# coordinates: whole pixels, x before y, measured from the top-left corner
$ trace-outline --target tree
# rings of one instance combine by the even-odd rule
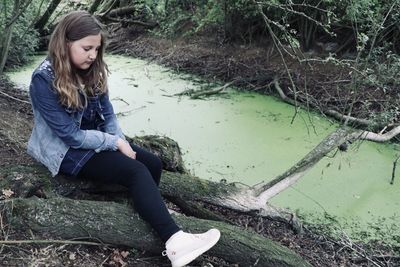
[[[14,0],[13,3],[12,11],[8,12],[9,5],[8,7],[7,1],[3,1],[3,14],[0,14],[1,19],[0,20],[1,24],[0,25],[0,32],[3,32],[0,36],[0,75],[2,75],[6,62],[10,48],[11,41],[13,34],[13,28],[18,19],[23,13],[27,8],[30,5],[31,1],[25,0]]]
[[[89,7],[88,11],[90,14],[94,14],[98,8],[102,1],[103,0],[94,0],[90,7]]]
[[[35,22],[34,27],[36,29],[40,32],[42,32],[49,19],[61,1],[62,0],[52,0],[48,6],[47,10],[44,13],[39,19]]]

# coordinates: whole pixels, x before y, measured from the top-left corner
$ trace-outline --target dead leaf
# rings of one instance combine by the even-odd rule
[[[122,257],[125,258],[129,255],[129,252],[127,251],[122,251],[121,254]]]
[[[6,199],[11,197],[14,193],[11,189],[3,189],[2,192],[3,195]]]
[[[69,260],[76,260],[76,256],[75,253],[70,253],[69,258]]]
[[[22,179],[23,177],[23,175],[21,174],[17,174],[14,179],[15,180],[17,181]]]
[[[127,264],[122,258],[122,253],[119,252],[119,250],[114,250],[112,258],[112,262],[113,261],[116,263],[120,264],[121,267],[125,267]]]

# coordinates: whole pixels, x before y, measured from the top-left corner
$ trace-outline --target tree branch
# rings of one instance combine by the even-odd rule
[[[0,94],[1,94],[16,101],[26,104],[29,104],[30,106],[30,102],[16,98],[0,90]]]
[[[344,128],[339,128],[325,138],[311,151],[292,167],[288,170],[271,181],[261,183],[255,186],[251,189],[254,195],[258,198],[259,202],[266,203],[269,199],[278,194],[294,183],[298,180],[310,169],[317,163],[326,155],[341,144],[346,142],[349,138],[349,130]]]
[[[356,131],[343,128],[339,128],[328,136],[322,141],[310,152],[302,159],[287,171],[277,177],[271,181],[258,184],[251,189],[253,195],[257,198],[259,203],[267,203],[269,199],[280,193],[299,180],[302,176],[331,151],[342,144],[356,140],[365,140],[377,142],[385,142],[390,140],[400,134],[400,126],[398,126],[389,131],[384,134],[380,133],[375,133],[367,131]]]

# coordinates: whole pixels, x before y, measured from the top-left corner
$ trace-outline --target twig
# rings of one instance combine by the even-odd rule
[[[113,100],[118,100],[125,103],[125,104],[130,105],[129,103],[122,98],[121,97],[117,97],[112,99]]]
[[[62,244],[71,244],[78,245],[76,244],[85,245],[90,245],[101,246],[106,244],[86,241],[82,241],[62,240],[2,240],[1,239],[0,244],[6,245],[17,244],[55,244],[53,243]]]
[[[297,90],[288,66],[283,54],[282,49],[285,50],[279,39],[275,34],[270,24],[273,23],[267,16],[263,11],[261,4],[258,2],[254,2],[258,5],[259,12],[263,18],[269,33],[271,35],[274,45],[276,48],[280,56],[291,84],[294,92],[294,103],[295,111],[292,118],[291,123],[291,125],[294,121],[298,113],[297,96]]]
[[[3,215],[2,217],[3,209],[0,214],[0,229],[2,233],[2,235],[5,241],[8,237],[8,233],[6,233],[5,228],[3,222]],[[0,255],[2,254],[4,247],[4,246],[3,244],[0,248]]]
[[[19,7],[20,8],[19,4],[16,3],[14,6],[13,14],[15,16],[11,18],[10,19],[7,24],[6,24],[4,28],[7,28],[12,26],[20,16],[26,9],[31,3],[31,1],[27,1],[26,5],[22,7],[18,12]]]
[[[336,80],[330,81],[320,82],[318,83],[325,84],[329,84],[344,83],[350,83],[351,81],[352,80],[345,79],[343,80]]]
[[[269,6],[277,8],[287,12],[292,13],[305,18],[319,26],[327,33],[332,36],[334,35],[334,33],[328,30],[326,26],[326,25],[315,19],[305,13],[301,11],[297,11],[293,9],[291,5],[287,5],[268,3]],[[324,13],[329,16],[329,11],[327,10],[322,9],[318,8],[317,10],[318,10]],[[311,5],[307,5],[307,8],[310,8]],[[261,4],[261,2],[257,2],[260,4]]]
[[[118,112],[116,115],[118,117],[122,116],[122,117],[126,116],[132,112],[140,110],[146,108],[146,106],[144,105],[135,109],[133,109],[126,111],[122,112]]]
[[[381,267],[375,260],[368,256],[366,252],[363,248],[359,246],[350,239],[345,232],[341,233],[345,236],[346,240],[343,240],[341,243],[337,242],[335,243],[340,244],[349,249],[363,258],[368,262],[375,266],[380,267]]]
[[[234,81],[230,82],[229,82],[222,86],[214,89],[206,90],[198,92],[193,93],[190,97],[193,99],[197,99],[204,96],[208,96],[220,93],[226,89],[226,88],[234,83]]]
[[[336,119],[341,121],[345,120],[352,123],[358,124],[358,125],[367,127],[370,126],[375,126],[373,122],[369,120],[365,119],[357,118],[352,116],[341,114],[341,113],[331,109],[327,110],[321,110],[320,108],[321,113],[332,116]],[[292,105],[296,105],[295,100],[292,99],[287,96],[286,95],[283,91],[279,84],[278,78],[274,77],[273,83],[276,90],[283,101]],[[313,102],[308,102],[308,106],[319,109],[318,105],[311,103]],[[296,104],[299,106],[299,103]]]
[[[196,91],[196,90],[191,89],[185,90],[182,92],[171,95],[162,95],[168,97],[181,96],[185,95],[189,96],[193,99],[197,99],[204,96],[208,96],[220,93],[222,92],[228,87],[235,83],[236,82],[235,80],[230,82],[229,82],[224,85],[213,89]]]
[[[115,4],[116,4],[116,2],[118,1],[114,0],[113,1],[106,11],[98,15],[99,17],[103,18],[108,15],[109,12],[113,9]]]
[[[157,23],[155,22],[144,22],[139,20],[123,19],[116,18],[107,16],[106,16],[102,18],[104,18],[112,22],[123,23],[130,24],[134,24],[139,25],[150,28],[153,28],[157,26]]]
[[[195,90],[193,89],[189,89],[182,91],[182,92],[170,95],[163,94],[163,96],[168,97],[182,96],[186,95],[189,96],[194,93]]]
[[[381,261],[400,261],[400,256],[395,256],[383,255],[381,256],[372,256],[373,259]],[[357,259],[353,259],[353,262],[358,264],[369,260],[365,259],[366,258],[355,258]]]
[[[105,259],[99,266],[104,266],[104,265],[109,258],[110,258],[111,254],[109,254]]]
[[[3,92],[3,91],[0,90],[0,93],[5,96],[17,101],[27,104],[30,104],[28,101],[22,100],[14,97],[8,94]]]
[[[393,163],[392,176],[390,184],[393,185],[395,176],[396,169],[397,163],[400,157],[400,154]]]

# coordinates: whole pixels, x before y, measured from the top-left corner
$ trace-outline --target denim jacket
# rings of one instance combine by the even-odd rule
[[[34,117],[34,126],[28,144],[28,153],[47,167],[54,177],[58,172],[62,161],[69,148],[73,148],[92,149],[96,152],[107,150],[117,150],[117,142],[118,138],[125,138],[118,124],[117,119],[107,93],[99,96],[99,109],[102,122],[98,123],[98,128],[93,130],[84,130],[80,129],[83,114],[83,110],[70,109],[60,104],[58,94],[53,86],[54,77],[54,72],[49,59],[45,59],[33,73],[29,91]]]

